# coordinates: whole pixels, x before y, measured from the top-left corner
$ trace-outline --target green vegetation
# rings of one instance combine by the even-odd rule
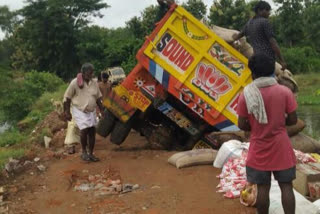
[[[30,132],[35,126],[37,124],[43,120],[46,116],[47,115],[54,110],[56,109],[53,105],[52,101],[62,101],[64,93],[68,85],[64,84],[63,84],[54,92],[46,92],[31,106],[31,110],[25,118],[19,122],[19,126],[23,128],[25,132]]]
[[[295,75],[295,78],[299,86],[298,98],[297,99],[299,104],[306,105],[319,105],[320,103],[320,95],[319,90],[320,92],[320,88],[319,81],[320,83],[320,78],[319,74],[315,73],[311,73],[309,74],[305,74]]]
[[[52,101],[61,101],[67,86],[60,78],[53,74],[45,72],[39,72],[33,71],[25,73],[10,71],[0,67],[0,71],[4,74],[0,80],[4,81],[5,86],[0,93],[3,98],[0,102],[0,106],[2,111],[0,115],[1,121],[10,121],[11,128],[0,135],[0,169],[9,157],[18,158],[24,154],[24,150],[15,148],[20,148],[22,144],[27,150],[29,141],[28,138],[36,125],[44,119],[46,115],[53,111],[54,107]],[[50,136],[48,129],[42,129],[41,132],[37,135],[35,140],[42,140],[44,135]]]
[[[316,50],[309,46],[304,46],[302,47],[282,48],[282,53],[288,65],[288,68],[294,72],[295,70],[296,72],[305,74],[306,73],[314,73],[319,72],[320,64],[320,54]]]
[[[319,130],[320,126],[320,106],[318,105],[299,105],[297,110],[298,116],[301,119],[306,123],[306,126],[303,131],[306,135],[311,136],[312,138],[320,140],[320,134]]]
[[[28,142],[30,142],[28,139],[34,127],[44,119],[46,115],[54,110],[51,100],[61,101],[65,90],[67,86],[66,84],[62,84],[55,92],[46,92],[38,99],[36,101],[30,108],[30,112],[19,123],[19,127],[21,127],[23,131],[16,129],[18,128],[11,128],[0,135],[0,170],[4,165],[4,164],[10,157],[15,158],[21,157],[24,153],[24,149],[20,149],[21,145],[27,149],[29,145]],[[42,142],[44,135],[52,137],[49,129],[44,128],[37,134],[35,139],[33,139],[33,142]],[[11,124],[15,127],[17,125]]]
[[[207,9],[206,10],[206,5],[200,0],[190,0],[183,4],[182,5],[183,7],[195,17],[200,20],[205,17]]]
[[[23,8],[18,12],[23,18],[23,24],[20,24],[13,33],[14,52],[12,56],[13,61],[12,65],[16,68],[22,69],[27,71],[31,70],[46,71],[57,74],[61,77],[66,78],[72,78],[79,68],[81,62],[78,56],[76,49],[80,35],[81,29],[87,26],[89,22],[89,17],[101,17],[100,10],[110,6],[102,0],[79,0],[75,1],[55,0],[35,0],[37,1],[28,0]]]
[[[4,149],[0,148],[0,169],[2,169],[9,158],[19,158],[23,156],[24,154],[24,149],[15,149],[17,148]]]
[[[6,147],[10,146],[23,142],[26,138],[26,136],[23,136],[17,129],[11,128],[13,129],[10,129],[1,134],[0,135],[0,147]]]
[[[240,31],[249,19],[255,13],[253,13],[251,4],[247,4],[245,0],[220,0],[218,1],[214,1],[212,6],[210,9],[209,18],[210,24],[232,29],[235,29]]]
[[[65,83],[60,78],[55,75],[50,73],[42,72],[31,71],[24,74],[22,77],[13,79],[13,77],[7,77],[8,83],[5,83],[5,87],[1,90],[0,94],[2,98],[0,101],[0,106],[5,116],[4,120],[12,122],[16,122],[24,118],[31,110],[32,105],[36,102],[43,93],[48,92],[53,92]]]

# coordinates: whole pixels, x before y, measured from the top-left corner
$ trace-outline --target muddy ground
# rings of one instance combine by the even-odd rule
[[[11,185],[6,186],[9,192],[6,199],[9,213],[27,214],[31,213],[48,214],[120,214],[171,214],[210,214],[214,213],[223,214],[255,214],[255,209],[246,207],[240,204],[239,199],[224,199],[221,193],[216,193],[216,187],[219,181],[216,177],[221,171],[211,166],[198,166],[181,169],[177,169],[167,163],[167,159],[176,152],[144,149],[147,141],[136,132],[131,132],[128,138],[120,147],[110,143],[108,139],[97,137],[97,143],[95,151],[96,155],[102,159],[98,163],[87,163],[80,160],[79,155],[79,146],[76,154],[64,156],[60,159],[55,158],[52,152],[44,150],[36,155],[42,158],[37,164],[42,164],[47,168],[43,172],[34,167],[32,167],[10,181]],[[106,195],[97,195],[94,190],[83,192],[75,191],[74,186],[78,177],[99,174],[106,171],[111,171],[121,177],[122,183],[140,184],[138,189],[124,194]]]

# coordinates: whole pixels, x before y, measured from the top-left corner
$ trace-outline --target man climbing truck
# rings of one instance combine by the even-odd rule
[[[247,64],[247,59],[226,42],[184,9],[176,4],[172,4],[169,10],[157,25],[153,32],[147,38],[145,42],[136,55],[138,63],[121,84],[110,91],[103,103],[106,108],[106,118],[100,121],[96,132],[105,137],[109,135],[111,142],[119,145],[125,140],[132,128],[138,131],[145,136],[154,148],[164,148],[169,149],[173,147],[178,148],[191,149],[200,139],[210,145],[209,134],[213,131],[232,131],[239,130],[237,126],[237,116],[236,111],[239,94],[247,84],[251,82],[251,74]]]

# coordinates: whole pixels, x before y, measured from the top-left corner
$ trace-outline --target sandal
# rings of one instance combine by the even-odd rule
[[[86,161],[90,161],[91,160],[88,154],[86,153],[82,153],[81,158],[82,160]]]
[[[92,162],[96,162],[100,161],[100,159],[96,157],[92,154],[91,154],[87,156],[89,157],[89,158]]]

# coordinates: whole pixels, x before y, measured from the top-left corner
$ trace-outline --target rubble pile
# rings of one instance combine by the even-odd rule
[[[9,173],[10,175],[12,174],[21,172],[25,170],[34,166],[35,166],[41,171],[45,171],[46,169],[47,168],[43,165],[38,163],[40,160],[40,158],[36,157],[33,161],[27,160],[19,160],[11,158],[9,158],[9,160],[5,165],[3,172],[3,174],[8,175],[5,177],[9,177]]]
[[[8,213],[8,207],[5,201],[4,200],[5,195],[5,191],[4,187],[0,186],[0,214]]]
[[[139,185],[137,184],[124,184],[119,174],[115,176],[115,172],[109,169],[104,171],[100,174],[84,176],[82,177],[78,177],[74,185],[74,190],[77,191],[82,192],[93,191],[95,196],[111,195],[122,194],[134,191],[135,190],[139,189]]]

